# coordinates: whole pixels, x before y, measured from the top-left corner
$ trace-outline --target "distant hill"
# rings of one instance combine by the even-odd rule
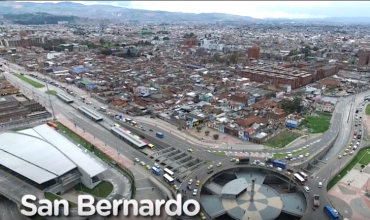
[[[143,21],[173,22],[188,21],[208,22],[221,21],[256,21],[260,20],[249,17],[218,13],[200,13],[202,14],[158,11],[132,9],[121,7],[117,7],[109,5],[86,5],[78,3],[69,2],[49,3],[16,2],[8,1],[0,1],[0,14],[14,14],[37,13],[41,12],[55,15],[72,16],[105,19],[111,19]]]
[[[9,20],[17,24],[26,25],[33,25],[52,24],[58,24],[58,21],[69,21],[67,22],[72,23],[78,18],[74,16],[66,16],[52,15],[47,13],[37,12],[39,13],[35,13],[15,14],[5,14],[3,15],[5,19]]]

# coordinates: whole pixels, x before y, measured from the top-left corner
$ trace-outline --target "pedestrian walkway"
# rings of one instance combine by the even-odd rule
[[[74,126],[74,124],[68,120],[64,118],[59,118],[58,121],[72,131],[90,143],[97,149],[109,158],[114,161],[119,165],[123,167],[130,168],[133,164],[133,162],[121,154],[118,155],[116,150],[108,146],[103,142],[97,139],[92,135],[88,133],[83,131],[83,129]]]

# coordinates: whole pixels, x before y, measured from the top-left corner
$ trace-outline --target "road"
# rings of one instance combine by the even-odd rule
[[[0,210],[2,210],[2,211],[0,215],[0,220],[21,220],[26,218],[20,213],[19,209],[15,203],[9,200],[5,197],[4,196],[0,196]]]
[[[312,193],[320,194],[322,206],[325,204],[330,204],[326,195],[326,191],[325,187],[319,189],[317,185],[319,181],[326,182],[324,177],[328,177],[333,170],[339,168],[340,163],[337,158],[338,155],[349,142],[352,138],[353,132],[355,129],[353,125],[353,116],[354,110],[362,101],[364,96],[369,94],[368,92],[366,93],[362,93],[357,95],[355,100],[353,96],[341,99],[337,106],[336,110],[333,116],[331,129],[322,135],[319,139],[321,139],[317,145],[307,149],[304,153],[309,152],[313,154],[321,147],[328,143],[337,132],[339,132],[338,138],[333,146],[324,158],[325,164],[322,169],[316,171],[314,180],[307,181],[307,185],[311,188]],[[108,132],[102,132],[102,130],[96,126],[91,126],[92,123],[83,116],[79,115],[74,109],[68,109],[67,105],[63,103],[54,97],[52,102],[55,103],[60,111],[68,111],[72,113],[68,117],[69,119],[76,120],[79,125],[86,128],[86,131],[94,135],[101,140],[106,140],[110,145],[126,151],[122,151],[123,155],[127,155],[132,158],[136,157],[147,161],[150,160],[137,151],[128,146],[123,147],[121,146],[123,142],[114,144],[116,138]],[[146,125],[147,128],[156,129],[156,131],[162,131],[166,137],[166,141],[170,144],[185,150],[189,148],[194,148],[194,146],[186,143],[182,140],[178,139],[173,133],[169,133],[149,124],[141,123]],[[308,212],[309,214],[306,219],[328,219],[321,209],[315,212]],[[216,155],[203,153],[200,149],[197,153],[208,156],[210,160],[217,161],[225,161],[226,164],[229,159],[222,159]],[[194,178],[195,175],[200,176],[207,176],[204,174],[206,167],[205,165],[187,178]],[[156,139],[153,133],[146,132],[147,139],[150,141]],[[26,86],[27,83],[17,81],[27,87],[34,93],[34,89],[30,85]],[[298,150],[307,144],[306,143],[289,150],[290,151]],[[103,119],[109,123],[114,123],[116,122],[106,117]],[[36,92],[45,99],[45,93]],[[60,89],[56,87],[52,90],[60,91]],[[203,148],[202,146],[198,146],[195,150]],[[342,159],[343,160],[351,158],[348,155],[347,157]],[[281,150],[276,152],[282,153],[286,151]],[[107,124],[106,126],[111,126]]]

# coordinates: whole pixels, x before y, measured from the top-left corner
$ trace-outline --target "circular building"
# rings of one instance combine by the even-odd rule
[[[300,219],[304,214],[306,210],[306,199],[301,189],[282,174],[269,169],[249,167],[250,168],[239,168],[233,169],[216,174],[208,181],[203,186],[201,190],[200,201],[205,212],[214,219],[266,220],[295,219]]]

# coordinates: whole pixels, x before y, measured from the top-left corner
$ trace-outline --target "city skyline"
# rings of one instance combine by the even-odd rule
[[[134,9],[157,10],[173,12],[196,13],[221,13],[245,16],[249,16],[255,18],[290,18],[294,19],[305,18],[345,17],[368,17],[368,9],[370,6],[370,2],[352,1],[339,1],[335,2],[327,1],[264,1],[260,2],[254,1],[231,1],[233,2],[218,1],[212,2],[212,7],[209,7],[210,2],[206,1],[197,1],[197,4],[189,4],[189,2],[183,1],[92,1],[88,2],[78,1],[71,1],[73,2],[87,5],[96,4],[106,4],[119,7],[125,7]],[[28,2],[42,3],[45,1],[29,1]],[[64,2],[62,1],[51,1],[54,2]]]

